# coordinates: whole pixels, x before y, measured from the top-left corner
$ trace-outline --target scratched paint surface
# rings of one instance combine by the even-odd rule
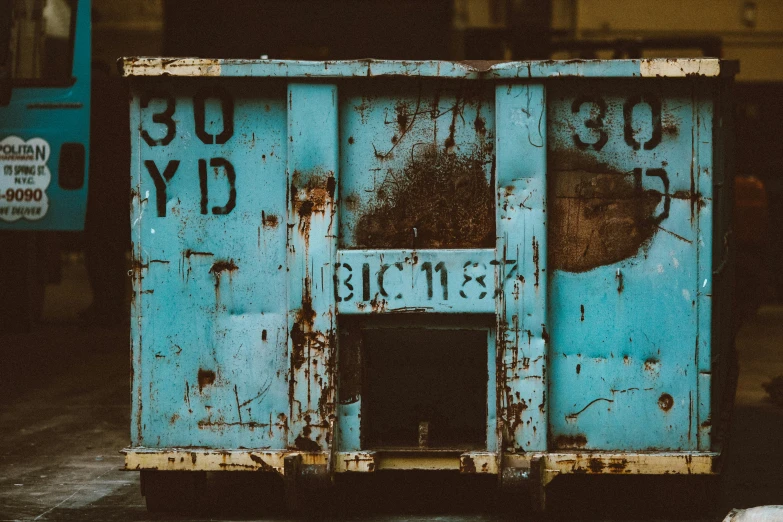
[[[697,449],[697,371],[694,352],[698,336],[699,306],[710,306],[698,300],[711,281],[698,281],[698,223],[712,194],[700,192],[699,172],[693,153],[697,140],[712,140],[696,130],[693,86],[685,84],[644,83],[612,85],[583,82],[549,88],[549,182],[550,294],[549,299],[551,332],[549,415],[551,445],[559,449]]]
[[[132,219],[134,247],[133,392],[133,446],[239,448],[356,451],[362,447],[362,329],[373,316],[401,313],[418,327],[443,328],[445,314],[473,314],[488,336],[487,450],[509,452],[559,450],[709,450],[710,277],[712,108],[708,93],[692,80],[553,79],[519,83],[506,67],[484,77],[355,79],[333,83],[265,78],[135,79],[131,108],[133,139]]]
[[[151,85],[134,95],[132,113],[134,130],[133,219],[136,333],[134,389],[136,409],[132,436],[135,444],[157,447],[186,446],[229,447],[286,447],[289,409],[286,280],[286,126],[284,85],[253,86],[246,82],[222,83],[224,101],[233,100],[233,134],[223,143],[204,144],[220,134],[225,125],[217,98],[205,100],[204,129],[209,135],[204,141],[197,135],[193,101],[198,92],[215,86],[195,81]],[[225,163],[211,165],[215,158],[228,161],[234,172],[235,203],[230,210],[231,185]],[[157,169],[163,179],[174,166],[163,190],[156,187],[150,168]],[[138,106],[147,92],[151,96],[146,108]],[[155,144],[151,147],[140,134],[146,131]],[[173,109],[169,123],[166,116],[154,116]]]

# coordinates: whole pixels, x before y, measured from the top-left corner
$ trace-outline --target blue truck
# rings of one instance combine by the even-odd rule
[[[91,58],[91,0],[1,0],[0,5],[0,153],[0,273],[4,295],[10,296],[15,304],[3,318],[3,326],[9,329],[23,328],[31,324],[41,307],[43,286],[47,279],[47,246],[53,231],[78,231],[84,228],[87,200],[87,176],[89,152]]]

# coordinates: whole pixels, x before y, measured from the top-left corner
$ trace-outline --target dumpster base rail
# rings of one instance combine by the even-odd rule
[[[502,469],[540,469],[540,481],[544,486],[560,474],[603,474],[626,475],[642,474],[655,475],[677,474],[692,475],[715,474],[719,472],[720,453],[714,452],[584,452],[544,452],[504,455]],[[285,475],[285,457],[299,456],[304,466],[328,466],[328,452],[272,451],[238,449],[232,450],[219,450],[200,448],[170,448],[164,449],[128,448],[124,450],[126,470],[191,471],[267,471]],[[452,470],[467,474],[499,474],[498,453],[490,452],[461,452],[457,450],[412,450],[341,452],[335,455],[332,467],[335,473],[354,472],[372,472],[386,470]]]

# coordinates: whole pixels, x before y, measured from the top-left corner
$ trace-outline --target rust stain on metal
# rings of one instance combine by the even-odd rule
[[[674,403],[673,397],[667,393],[663,393],[658,400],[658,404],[661,409],[666,412],[670,410],[673,407]]]
[[[609,473],[622,473],[626,472],[627,467],[628,463],[627,459],[621,458],[616,459],[611,459],[607,466]]]
[[[317,452],[321,451],[320,445],[316,442],[307,437],[303,434],[296,437],[295,442],[295,448],[301,451],[312,452]]]
[[[584,448],[587,444],[587,439],[585,435],[581,434],[577,434],[573,435],[560,435],[555,438],[554,445],[557,448],[561,449],[580,448]]]
[[[583,155],[564,151],[554,151],[550,170],[553,174],[550,192],[551,209],[549,244],[550,262],[554,268],[570,272],[585,272],[601,266],[612,264],[634,256],[642,249],[648,246],[665,214],[655,215],[656,210],[664,195],[659,191],[642,189],[640,173],[621,171]]]
[[[587,467],[588,467],[590,473],[601,474],[605,466],[601,459],[595,458],[589,458]]]
[[[539,264],[540,260],[540,252],[539,243],[534,235],[532,239],[533,258],[534,266],[534,273],[535,281],[534,286],[539,287],[540,268]]]
[[[381,313],[386,311],[388,306],[388,302],[384,299],[380,298],[377,293],[370,302],[371,308],[372,313]]]
[[[208,273],[214,274],[218,280],[220,276],[223,272],[232,272],[238,270],[238,266],[234,262],[232,258],[228,260],[221,260],[214,262]]]
[[[216,305],[217,307],[219,305],[220,297],[220,281],[223,273],[228,273],[229,277],[239,268],[234,262],[232,258],[228,260],[218,260],[210,267],[209,273],[214,275],[215,281]]]
[[[486,174],[486,160],[483,153],[470,157],[439,151],[432,145],[427,150],[407,164],[400,172],[390,171],[376,192],[375,201],[358,219],[355,230],[355,246],[359,248],[488,248],[494,245],[494,198]]]
[[[680,122],[678,118],[674,115],[670,113],[666,113],[662,116],[661,123],[661,130],[663,134],[675,137],[679,134],[679,128]]]
[[[290,188],[291,209],[299,218],[299,230],[304,234],[309,234],[310,216],[314,213],[324,214],[327,208],[327,203],[333,202],[336,186],[336,182],[333,172],[325,172],[320,170],[307,173],[297,171],[293,172]]]
[[[470,455],[466,455],[461,458],[461,472],[466,473],[476,473],[476,468],[474,459]]]
[[[186,249],[183,253],[183,257],[187,258],[188,259],[193,256],[214,256],[214,254],[210,252],[194,251],[190,249]]]
[[[523,412],[528,409],[528,405],[524,399],[518,399],[518,401],[513,400],[513,397],[509,397],[509,401],[506,410],[507,419],[509,419],[511,432],[513,433],[523,423],[522,416]]]
[[[279,223],[279,219],[277,215],[271,214],[267,214],[262,210],[262,224],[264,228],[273,228],[277,227]]]
[[[258,465],[258,469],[261,471],[272,472],[276,472],[275,468],[264,461],[263,458],[257,455],[250,453],[249,456],[252,461]]]
[[[199,388],[199,391],[202,391],[204,387],[209,386],[214,384],[216,377],[215,372],[211,370],[199,369],[197,376]]]
[[[292,343],[292,350],[291,359],[292,367],[298,370],[303,365],[307,358],[306,351],[316,335],[313,331],[313,325],[315,317],[315,312],[312,307],[311,295],[303,295],[302,306],[296,313],[295,320],[290,332],[290,336]]]
[[[474,121],[474,128],[476,132],[482,136],[486,134],[486,122],[478,110],[476,117]]]

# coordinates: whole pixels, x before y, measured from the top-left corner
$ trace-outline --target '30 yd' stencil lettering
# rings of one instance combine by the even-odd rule
[[[199,91],[193,99],[195,134],[205,145],[224,144],[230,140],[234,133],[234,99],[226,90],[219,87],[211,87]],[[236,204],[236,173],[234,167],[226,158],[214,157],[209,159],[198,159],[199,184],[201,196],[200,201],[200,213],[205,214],[226,215],[232,211]],[[140,98],[140,109],[146,109],[152,100],[163,100],[166,106],[163,110],[152,115],[152,123],[165,126],[165,133],[160,139],[153,138],[142,125],[139,130],[141,137],[149,147],[168,146],[178,134],[174,117],[177,108],[175,98],[169,93],[147,92]],[[170,160],[162,172],[153,160],[145,160],[144,164],[154,183],[156,191],[156,204],[158,217],[166,217],[167,186],[177,172],[180,164],[180,160]],[[207,178],[208,166],[214,169],[216,177],[222,172],[229,186],[228,200],[222,205],[209,207],[209,190]],[[217,99],[220,103],[223,127],[221,132],[215,135],[209,134],[206,129],[205,107],[207,99]]]

